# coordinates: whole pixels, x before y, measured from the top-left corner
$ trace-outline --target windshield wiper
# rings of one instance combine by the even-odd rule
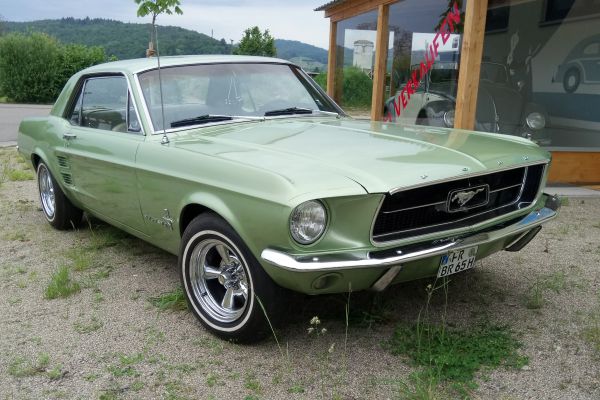
[[[208,114],[200,116],[171,122],[170,126],[173,128],[188,126],[193,125],[197,125],[209,123],[233,120],[233,116],[219,115],[211,115]]]
[[[263,115],[268,116],[280,116],[285,115],[304,114],[308,114],[319,115],[317,114],[335,116],[339,118],[340,114],[336,112],[327,111],[316,109],[312,110],[307,108],[293,107],[288,108],[268,111]]]
[[[294,107],[290,107],[288,108],[278,109],[265,112],[264,116],[279,116],[284,115],[305,114],[312,114],[313,110],[306,108]]]

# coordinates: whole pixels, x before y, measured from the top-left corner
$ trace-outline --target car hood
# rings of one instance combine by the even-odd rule
[[[549,155],[531,142],[517,137],[452,129],[435,128],[354,120],[311,117],[298,117],[268,120],[264,122],[245,122],[181,131],[173,136],[172,145],[185,150],[200,152],[275,173],[308,191],[311,186],[315,188],[334,185],[334,180],[351,180],[370,193],[383,193],[398,188],[420,185],[440,180],[508,168],[512,166],[548,161]]]

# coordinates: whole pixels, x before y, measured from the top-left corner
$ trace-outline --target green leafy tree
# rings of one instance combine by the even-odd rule
[[[342,77],[342,94],[341,105],[349,107],[368,107],[371,105],[373,80],[359,68],[352,66],[343,68],[343,70],[338,70],[338,72]],[[315,77],[315,81],[325,90],[327,90],[327,73],[320,73]]]
[[[180,15],[184,14],[180,7],[180,0],[134,0],[139,6],[137,12],[137,17],[144,17],[150,15],[152,16],[150,39],[149,48],[147,52],[147,56],[151,56],[154,55],[154,45],[156,42],[156,20],[159,14],[165,14],[171,15],[174,13]]]
[[[258,26],[246,29],[244,32],[244,36],[237,47],[235,48],[233,53],[237,55],[249,55],[273,57],[277,55],[277,51],[275,45],[275,39],[270,35],[269,30],[261,32]]]
[[[43,33],[32,33],[28,35],[17,33],[11,33],[0,38],[0,92],[15,102],[51,103],[55,100],[69,78],[79,70],[106,61],[104,50],[100,47],[88,47],[81,45],[63,45],[55,39]]]

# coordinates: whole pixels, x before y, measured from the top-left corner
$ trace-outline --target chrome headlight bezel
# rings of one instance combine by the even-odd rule
[[[290,215],[289,222],[289,229],[292,239],[297,243],[305,246],[314,244],[322,237],[326,230],[328,223],[328,214],[325,206],[320,200],[310,200],[300,204],[293,209]]]
[[[526,123],[529,128],[533,130],[540,130],[544,128],[546,124],[546,119],[544,115],[542,113],[538,112],[532,112],[527,115],[526,119]]]

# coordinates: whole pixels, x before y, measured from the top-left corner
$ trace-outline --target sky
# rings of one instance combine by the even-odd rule
[[[160,25],[174,25],[209,35],[213,32],[213,37],[217,39],[225,38],[228,43],[232,40],[237,43],[242,37],[243,31],[248,27],[259,26],[261,30],[268,29],[275,38],[282,39],[297,40],[327,49],[329,33],[329,20],[324,17],[324,13],[312,11],[317,7],[330,1],[327,0],[181,0],[182,15],[161,15],[156,22]],[[86,18],[104,18],[136,23],[150,23],[150,17],[140,18],[136,16],[137,5],[131,0],[0,0],[0,14],[5,21],[29,21],[43,19],[56,19],[64,17]]]

